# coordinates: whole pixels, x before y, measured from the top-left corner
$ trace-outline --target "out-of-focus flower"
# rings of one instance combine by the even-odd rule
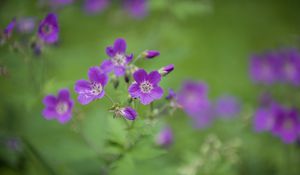
[[[49,0],[49,2],[48,2],[51,7],[56,8],[61,7],[72,4],[74,1],[75,0]]]
[[[197,113],[190,114],[191,119],[192,117],[193,126],[196,128],[205,128],[209,126],[210,126],[213,121],[215,117],[215,115],[213,107],[209,102],[208,105],[204,108],[200,108]]]
[[[133,57],[133,55],[126,55],[126,42],[124,39],[120,38],[118,39],[116,39],[113,46],[110,46],[106,48],[106,52],[110,59],[104,60],[101,65],[101,69],[105,72],[109,72],[114,71],[114,74],[117,76],[121,76],[125,75],[126,71],[127,64],[131,62]]]
[[[281,77],[280,77],[282,82],[288,83],[296,86],[299,85],[300,85],[300,54],[298,50],[294,49],[290,48],[292,49],[282,49],[280,53],[279,53],[281,57],[281,62],[280,66],[281,70],[280,73]]]
[[[169,92],[167,96],[166,97],[167,101],[168,100],[176,99],[177,95],[174,90],[170,88],[168,92]]]
[[[13,18],[12,20],[7,26],[4,30],[3,32],[5,37],[8,38],[10,38],[16,25],[16,18]]]
[[[41,40],[48,44],[52,44],[58,41],[59,37],[59,27],[57,17],[54,13],[50,13],[40,22],[38,30],[38,35]]]
[[[116,116],[122,116],[129,120],[135,120],[137,116],[137,113],[133,108],[129,107],[125,107],[123,108],[116,108],[114,111]]]
[[[160,52],[155,50],[147,50],[143,52],[143,57],[147,59],[151,59],[156,57],[160,55]]]
[[[228,96],[223,96],[219,97],[215,104],[215,112],[216,116],[224,118],[229,118],[237,116],[239,114],[241,106],[240,105],[240,104],[236,98],[232,96],[230,96],[226,95]]]
[[[146,16],[148,12],[148,4],[147,0],[125,0],[124,2],[124,6],[126,10],[127,10],[130,15],[136,18],[142,18]]]
[[[173,133],[170,127],[166,127],[164,128],[157,134],[156,139],[156,143],[157,145],[165,147],[169,147],[173,142]]]
[[[268,107],[264,107],[257,109],[257,110],[254,115],[254,130],[258,132],[267,131],[271,131],[274,125],[275,121],[275,113],[274,113],[277,107],[274,103],[273,105],[272,105]]]
[[[170,64],[170,65],[165,66],[159,69],[158,72],[163,76],[165,76],[172,72],[174,69],[174,64]]]
[[[161,75],[156,71],[152,71],[152,72],[148,74],[145,70],[141,69],[138,69],[133,75],[135,82],[132,83],[128,90],[132,98],[139,98],[141,103],[145,105],[146,105],[157,99],[160,99],[163,95],[163,89],[158,85],[161,79]]]
[[[60,123],[65,123],[69,121],[71,119],[72,115],[73,101],[70,96],[70,93],[68,89],[64,89],[60,90],[57,97],[56,97],[53,95],[47,95],[43,100],[43,102],[45,106],[45,108],[42,113],[45,119],[49,120],[53,119],[57,119]]]
[[[106,85],[108,81],[108,76],[98,67],[91,67],[88,72],[89,81],[85,80],[78,80],[75,85],[75,92],[78,93],[78,101],[83,105],[85,105],[96,99],[98,99],[102,98],[105,94],[104,88]]]
[[[95,14],[104,10],[105,9],[106,9],[110,2],[108,1],[110,0],[85,0],[84,5],[84,9],[87,13],[91,14]]]
[[[11,137],[13,138],[8,138],[6,141],[6,146],[13,151],[21,151],[22,149],[22,143],[20,139],[18,138]]]
[[[29,33],[33,32],[33,31],[35,27],[35,19],[31,17],[28,17],[24,18],[20,18],[17,23],[17,28],[18,32],[23,33]]]
[[[272,84],[278,81],[279,80],[280,64],[280,58],[277,53],[271,52],[270,52],[263,55],[255,55],[251,57],[250,64],[250,73],[251,77],[254,82],[268,85]]]

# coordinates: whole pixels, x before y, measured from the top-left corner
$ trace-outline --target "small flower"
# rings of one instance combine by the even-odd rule
[[[47,95],[43,100],[43,102],[45,106],[45,108],[42,113],[45,119],[49,120],[53,119],[57,119],[60,123],[65,123],[69,121],[71,119],[72,115],[73,101],[70,96],[70,93],[68,89],[63,89],[59,91],[58,96],[58,97],[53,96],[55,95]]]
[[[161,79],[161,75],[156,71],[152,71],[151,73],[147,74],[147,72],[142,69],[138,69],[133,75],[135,82],[132,83],[128,90],[132,98],[139,98],[141,103],[145,105],[146,105],[157,99],[160,99],[163,95],[163,89],[157,84],[159,83]]]
[[[59,27],[57,17],[54,13],[50,13],[40,22],[38,30],[38,35],[41,40],[48,44],[52,44],[58,41],[59,37]]]
[[[16,18],[13,18],[13,19],[7,26],[4,30],[3,33],[4,31],[4,35],[6,38],[10,38],[16,25]]]
[[[125,0],[124,3],[125,8],[129,13],[132,16],[136,18],[142,18],[146,16],[147,14],[148,8],[148,4],[147,0]]]
[[[101,69],[105,72],[109,72],[114,71],[114,74],[117,76],[121,76],[125,75],[127,66],[127,64],[131,62],[133,57],[133,55],[126,55],[126,42],[124,39],[120,38],[118,39],[116,39],[113,46],[110,46],[106,48],[106,52],[110,59],[104,60],[101,65]]]
[[[296,86],[299,85],[300,85],[300,54],[298,50],[294,49],[283,49],[281,52],[281,62],[280,66],[281,70],[280,72],[282,81]]]
[[[169,147],[173,142],[173,133],[171,129],[172,128],[166,127],[164,128],[157,134],[156,139],[156,144],[160,146],[167,147]]]
[[[227,118],[234,117],[239,114],[241,106],[240,105],[236,98],[233,96],[222,96],[216,101],[215,105],[215,109],[216,115],[223,118]]]
[[[137,116],[137,113],[133,108],[129,107],[119,108],[117,107],[114,111],[116,116],[122,116],[129,120],[135,120]]]
[[[151,59],[156,57],[160,55],[160,52],[155,50],[146,50],[148,51],[144,51],[143,54],[144,58]]]
[[[168,65],[164,67],[163,67],[157,71],[163,76],[166,76],[167,75],[174,70],[174,66],[175,65],[172,64]]]
[[[78,101],[83,105],[85,105],[96,99],[101,99],[105,94],[104,88],[108,81],[108,76],[104,73],[101,71],[99,67],[91,67],[88,73],[89,81],[85,80],[78,80],[75,85],[75,92],[78,93]]]
[[[17,25],[18,32],[23,33],[29,33],[33,32],[33,31],[35,27],[35,19],[30,17],[25,17],[27,18],[22,18],[18,20]]]
[[[84,5],[84,9],[87,13],[91,14],[95,14],[104,10],[109,4],[110,3],[109,0],[85,0]]]

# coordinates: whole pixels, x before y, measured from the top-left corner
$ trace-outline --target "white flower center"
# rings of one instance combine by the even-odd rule
[[[116,66],[124,66],[126,63],[126,56],[123,54],[116,54],[112,59],[113,64]]]
[[[68,107],[69,108],[67,103],[65,102],[60,102],[56,105],[56,109],[55,107],[57,113],[61,115],[66,113],[68,111]]]
[[[91,93],[94,95],[98,95],[102,92],[103,88],[101,84],[100,83],[92,82],[91,85]]]
[[[153,88],[153,86],[149,81],[145,81],[140,84],[140,88],[143,93],[150,93]]]

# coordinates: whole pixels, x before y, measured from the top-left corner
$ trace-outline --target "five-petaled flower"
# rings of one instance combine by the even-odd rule
[[[139,98],[141,103],[145,105],[146,105],[157,99],[160,99],[163,95],[163,89],[157,84],[159,83],[161,79],[161,75],[156,71],[152,71],[151,73],[147,74],[147,73],[144,69],[140,69],[135,72],[134,73],[133,75],[135,82],[132,83],[128,90],[132,98]]]
[[[96,99],[98,99],[102,98],[105,94],[104,88],[108,81],[108,76],[98,67],[91,67],[88,73],[89,81],[85,80],[78,80],[75,85],[75,92],[78,93],[78,100],[81,104],[85,105]]]
[[[57,17],[54,13],[50,13],[40,22],[38,30],[38,35],[41,40],[48,44],[51,44],[57,42],[59,38],[59,27]]]
[[[45,108],[42,113],[43,115],[47,120],[56,119],[61,123],[65,123],[69,121],[71,119],[72,115],[73,101],[70,96],[70,93],[68,89],[61,89],[59,92],[57,97],[56,97],[53,95],[47,95],[43,100],[43,102],[45,106]]]
[[[129,55],[126,55],[126,42],[124,39],[120,38],[118,39],[116,39],[113,46],[110,46],[106,48],[106,52],[107,54],[110,58],[106,60],[103,61],[100,67],[105,72],[109,72],[114,71],[114,74],[117,76],[121,76],[125,75],[127,66],[131,61],[133,57],[133,54]]]

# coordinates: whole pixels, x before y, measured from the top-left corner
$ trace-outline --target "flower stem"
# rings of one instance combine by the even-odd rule
[[[113,99],[107,94],[105,94],[105,97],[114,105],[115,104]]]
[[[131,64],[134,64],[135,63],[142,58],[142,54],[139,54],[137,57]]]

